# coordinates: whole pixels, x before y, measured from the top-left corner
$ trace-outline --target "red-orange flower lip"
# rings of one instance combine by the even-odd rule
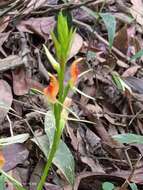
[[[56,102],[56,97],[58,93],[59,89],[59,85],[58,81],[55,76],[54,76],[51,74],[49,74],[50,78],[50,83],[46,88],[45,87],[43,91],[44,95],[46,95],[48,98],[49,102],[54,103]]]
[[[0,169],[4,166],[5,162],[5,159],[2,151],[0,149]]]
[[[79,58],[72,63],[70,71],[71,75],[71,80],[72,84],[75,84],[76,81],[80,72],[79,69],[78,65],[83,59],[84,58]]]

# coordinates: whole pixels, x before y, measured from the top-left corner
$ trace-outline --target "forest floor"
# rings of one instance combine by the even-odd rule
[[[79,91],[71,91],[69,97],[72,101],[70,109],[80,119],[78,120],[69,111],[69,119],[66,124],[62,137],[62,144],[54,161],[45,185],[45,190],[72,190],[100,190],[98,189],[109,190],[115,189],[122,190],[137,190],[143,189],[143,73],[143,0],[72,0],[68,2],[55,0],[1,0],[0,5],[0,104],[0,143],[1,147],[0,158],[0,163],[5,160],[4,166],[1,171],[0,182],[0,190],[16,190],[14,179],[18,182],[26,189],[35,190],[42,174],[46,160],[46,153],[48,153],[50,132],[48,130],[53,121],[47,114],[50,108],[47,103],[46,97],[33,91],[32,89],[42,90],[49,85],[49,72],[56,75],[56,73],[49,62],[42,44],[44,43],[54,57],[56,55],[51,37],[51,31],[53,31],[56,23],[56,16],[62,9],[72,15],[72,23],[76,28],[76,32],[67,64],[67,69],[65,72],[65,82],[70,79],[70,66],[73,61],[80,57],[84,59],[83,63],[79,67],[80,73],[84,72],[78,79],[76,87]],[[68,183],[73,181],[73,187]],[[1,187],[4,181],[5,187]],[[2,174],[5,178],[1,178]]]

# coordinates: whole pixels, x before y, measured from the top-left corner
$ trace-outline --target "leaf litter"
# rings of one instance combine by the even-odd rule
[[[73,39],[72,50],[69,55],[68,68],[72,61],[79,57],[83,57],[84,61],[79,68],[85,73],[78,78],[77,87],[82,93],[71,92],[68,96],[72,99],[71,110],[80,118],[80,122],[70,113],[62,139],[60,148],[56,156],[49,176],[44,189],[71,189],[67,182],[71,180],[74,181],[74,190],[79,189],[101,189],[103,182],[111,182],[116,188],[120,189],[124,187],[127,181],[136,183],[139,189],[143,189],[143,184],[142,175],[143,167],[141,155],[143,155],[142,141],[143,129],[143,87],[142,50],[143,46],[142,31],[142,27],[143,19],[141,10],[142,8],[142,1],[105,1],[94,2],[74,9],[68,10],[73,16],[73,22],[77,28],[75,38]],[[11,172],[11,176],[15,178],[26,188],[34,190],[40,178],[36,176],[41,174],[49,148],[50,138],[53,136],[44,129],[44,115],[49,109],[47,102],[41,94],[35,94],[30,88],[41,90],[48,84],[48,72],[55,73],[48,62],[42,45],[45,44],[53,55],[55,53],[51,39],[50,33],[54,28],[56,21],[55,15],[57,11],[54,7],[63,6],[56,0],[44,0],[36,1],[34,0],[27,3],[23,1],[25,5],[23,9],[16,7],[9,11],[5,4],[0,3],[0,7],[3,6],[6,13],[1,18],[0,33],[0,87],[1,91],[0,98],[1,103],[0,112],[1,137],[0,141],[3,146],[2,151],[6,161],[3,170]],[[116,85],[113,81],[113,75],[114,71],[118,74],[116,80]],[[69,78],[69,69],[66,70],[66,82]],[[74,4],[78,5],[82,1],[73,1],[70,6]],[[13,2],[9,0],[8,5],[13,6]],[[54,9],[48,14],[47,8]],[[9,189],[15,189],[9,183]],[[50,123],[48,123],[48,130],[51,128]],[[70,167],[72,173],[68,173]]]

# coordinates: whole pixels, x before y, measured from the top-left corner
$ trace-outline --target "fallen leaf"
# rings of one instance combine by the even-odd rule
[[[76,33],[74,37],[71,49],[70,54],[68,59],[72,58],[73,57],[79,52],[82,47],[83,43],[83,41],[82,37],[78,34]]]
[[[7,56],[7,55],[3,49],[2,46],[7,39],[8,39],[10,32],[6,32],[8,33],[0,33],[0,51],[6,58]]]
[[[15,1],[16,0],[0,0],[0,7],[3,7]]]
[[[124,62],[120,60],[117,60],[117,65],[124,68],[128,68],[130,66]]]
[[[12,71],[13,81],[13,86],[14,94],[19,96],[27,94],[29,90],[29,86],[27,82],[27,78],[25,69],[24,67],[20,67]]]
[[[143,94],[143,79],[138,78],[131,76],[132,77],[127,77],[123,79],[126,84],[133,90],[131,91],[141,94]]]
[[[125,71],[122,75],[122,77],[126,77],[133,76],[135,75],[139,68],[141,68],[141,66],[135,65],[137,66],[133,66],[129,68],[126,70]]]
[[[18,30],[23,32],[34,33],[38,34],[39,35],[45,39],[46,41],[49,37],[50,33],[54,28],[55,24],[55,20],[54,17],[42,17],[40,18],[31,18],[27,20],[21,21],[19,25],[17,27]]]
[[[78,149],[78,142],[77,138],[74,133],[74,129],[68,125],[68,122],[66,125],[67,127],[66,128],[68,133],[71,140],[71,143],[75,151],[79,150]]]
[[[3,147],[3,153],[6,161],[4,166],[3,169],[3,170],[7,172],[8,171],[9,171],[15,167],[19,164],[22,164],[28,157],[29,153],[27,149],[25,148],[24,144],[20,144],[16,143],[17,144],[13,144]]]
[[[127,53],[128,45],[128,38],[127,29],[127,25],[126,25],[120,29],[117,33],[115,37],[113,45],[123,53],[126,54]]]
[[[4,31],[7,27],[9,23],[10,16],[6,16],[0,19],[0,33]]]
[[[3,80],[0,80],[0,87],[1,91],[0,96],[0,114],[1,112],[0,117],[0,123],[2,123],[4,119],[11,107],[13,99],[13,97],[12,93],[11,88],[7,82]]]
[[[78,174],[75,181],[74,190],[83,189],[101,189],[102,182],[106,181],[110,181],[119,185],[123,184],[125,180],[126,179],[122,177],[118,177],[118,175],[113,175],[115,174],[109,175],[111,174],[105,174],[101,172],[102,173],[98,172],[83,172]],[[64,190],[66,190],[65,188]]]
[[[24,133],[22,134],[21,134],[9,137],[1,138],[0,139],[0,146],[5,146],[10,145],[16,143],[23,143],[29,138],[29,134],[28,133]]]
[[[10,69],[14,69],[16,67],[23,65],[23,63],[21,57],[17,55],[11,55],[3,59],[0,59],[0,71],[2,72],[6,71]]]
[[[82,156],[80,157],[82,162],[86,164],[91,168],[92,172],[101,172],[105,173],[103,169],[100,165],[100,164],[95,162],[92,158],[86,156]]]
[[[132,6],[130,9],[130,12],[134,18],[134,20],[135,18],[137,22],[141,25],[143,25],[143,13],[142,15],[143,11],[143,4],[142,0],[131,0]]]

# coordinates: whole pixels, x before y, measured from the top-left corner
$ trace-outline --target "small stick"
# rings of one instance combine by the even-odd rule
[[[142,155],[140,156],[139,157],[137,161],[133,167],[133,169],[132,169],[130,174],[128,178],[127,180],[126,178],[126,180],[119,189],[120,190],[126,190],[128,186],[128,185],[132,178],[137,167],[139,162],[142,158],[143,156]]]
[[[11,136],[14,136],[13,129],[12,128],[12,124],[10,119],[7,113],[7,119],[9,123],[10,128],[10,132]]]
[[[88,4],[90,4],[94,2],[94,5],[104,2],[104,0],[96,0],[98,1],[92,0],[88,0],[78,3],[70,3],[72,2],[62,4],[60,5],[51,5],[45,6],[46,10],[42,11],[34,11],[33,10],[32,15],[35,14],[39,14],[37,15],[41,14],[45,14],[51,11],[53,12],[54,11],[58,11],[62,9],[62,10],[69,9],[67,10],[75,9],[80,8],[78,7],[84,6]]]

